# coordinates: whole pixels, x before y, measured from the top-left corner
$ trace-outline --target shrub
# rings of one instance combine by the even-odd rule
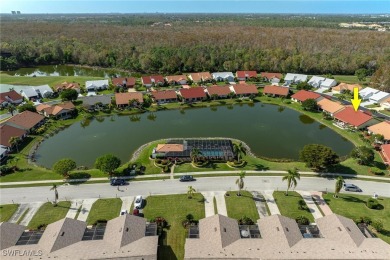
[[[165,172],[169,172],[170,169],[168,165],[165,165],[163,168],[164,173]]]
[[[161,164],[162,160],[161,159],[157,159],[155,160],[156,164]]]
[[[371,225],[377,232],[381,232],[383,229],[383,222],[380,220],[374,220],[371,224]]]
[[[250,218],[246,216],[244,216],[238,220],[240,226],[241,225],[254,225],[254,221]]]
[[[304,200],[300,199],[298,202],[298,209],[303,210],[307,209],[306,208],[306,202],[305,204]]]
[[[368,225],[372,223],[370,222],[372,222],[370,217],[366,216],[362,216],[364,217],[358,217],[355,221],[357,224],[362,223],[364,223]]]
[[[379,206],[378,200],[376,199],[370,198],[368,199],[366,204],[368,208],[373,209],[377,209]]]
[[[383,170],[379,169],[380,168],[372,167],[374,168],[370,168],[369,171],[371,174],[378,175],[383,175],[385,174]]]
[[[300,225],[309,225],[310,222],[308,218],[304,216],[299,216],[296,218],[296,222]]]
[[[156,223],[158,227],[162,227],[163,228],[167,227],[168,224],[166,220],[162,217],[157,217],[150,222],[152,222]]]

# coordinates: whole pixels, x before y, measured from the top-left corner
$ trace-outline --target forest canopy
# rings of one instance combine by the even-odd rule
[[[245,22],[245,17],[237,18],[236,15],[231,21],[223,20],[204,22],[177,19],[172,21],[128,23],[129,18],[123,18],[123,24],[119,23],[117,18],[111,23],[109,18],[93,22],[86,22],[82,19],[48,20],[38,19],[10,20],[2,19],[1,33],[2,37],[0,50],[8,55],[1,58],[1,70],[14,69],[21,66],[29,66],[47,64],[62,64],[67,63],[125,69],[133,72],[148,73],[162,73],[166,74],[199,71],[225,71],[248,70],[284,72],[298,72],[312,74],[354,74],[357,69],[365,68],[370,76],[378,69],[381,77],[388,71],[390,56],[390,34],[385,32],[309,27],[274,27]]]

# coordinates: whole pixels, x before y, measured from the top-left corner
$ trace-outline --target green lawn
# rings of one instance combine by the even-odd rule
[[[299,216],[303,216],[307,217],[310,221],[312,223],[314,222],[314,218],[312,214],[307,210],[302,210],[298,209],[298,201],[302,199],[301,195],[294,191],[289,191],[289,195],[285,197],[285,192],[283,191],[274,191],[273,196],[281,214],[281,215],[286,216],[293,219],[297,218]]]
[[[366,207],[365,203],[370,196],[358,195],[340,194],[338,199],[333,198],[333,193],[323,194],[323,197],[327,203],[334,213],[353,219],[366,216],[371,218],[371,220],[382,220],[383,222],[384,229],[381,233],[377,234],[379,238],[390,244],[390,198],[384,198],[379,197],[379,202],[384,208],[381,210],[370,209]]]
[[[238,196],[236,195],[238,191],[229,191],[231,192],[226,192],[231,196],[225,196],[228,217],[233,218],[238,220],[244,216],[251,218],[255,222],[260,218],[256,207],[255,202],[251,193],[247,191],[241,191],[242,196]]]
[[[365,81],[361,82],[360,82],[356,76],[352,75],[333,75],[334,79],[336,79],[336,81],[346,83],[354,84],[354,83],[363,85],[364,84],[368,84],[370,81],[370,77],[367,77]]]
[[[0,205],[0,222],[5,222],[9,220],[16,211],[18,209],[19,205],[20,204],[7,204],[5,205]]]
[[[390,111],[388,110],[380,110],[379,112],[386,115],[390,116]]]
[[[195,221],[205,217],[204,204],[204,197],[197,192],[192,199],[188,199],[187,194],[156,196],[151,196],[146,199],[147,202],[144,211],[145,218],[150,219],[157,217],[164,217],[168,222],[169,227],[160,239],[160,245],[158,251],[158,259],[168,259],[166,260],[175,259],[184,259],[184,249],[185,239],[187,235],[187,231],[183,227],[181,223],[185,219],[187,214],[193,214]]]
[[[65,217],[71,205],[71,202],[67,201],[62,201],[57,203],[59,205],[55,206],[50,202],[48,202],[42,205],[38,210],[28,225],[29,230],[30,229],[36,229],[41,225],[47,225],[57,221]]]
[[[5,73],[0,73],[0,83],[3,84],[22,85],[35,86],[47,84],[53,87],[64,82],[76,82],[80,84],[80,86],[85,86],[85,81],[92,80],[96,80],[105,79],[99,77],[77,76],[41,76],[37,77],[23,76],[12,76]]]
[[[122,204],[122,203],[121,199],[117,198],[112,198],[114,199],[99,199],[93,204],[89,214],[86,221],[88,225],[91,225],[95,223],[99,220],[104,220],[106,221],[110,220],[119,216]]]

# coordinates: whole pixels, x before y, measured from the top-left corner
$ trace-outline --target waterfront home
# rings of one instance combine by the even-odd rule
[[[120,108],[121,106],[121,108],[129,106],[135,106],[143,103],[144,102],[142,93],[138,92],[128,92],[126,93],[115,93],[115,99],[117,107]]]
[[[266,95],[276,97],[274,96],[283,97],[287,97],[289,93],[289,88],[285,87],[275,86],[273,85],[269,85],[264,87],[263,94]]]
[[[188,161],[192,159],[192,151],[197,150],[200,152],[198,156],[200,158],[216,161],[229,161],[234,159],[235,155],[233,151],[233,145],[231,140],[227,139],[183,139],[177,140],[173,139],[168,141],[164,144],[158,144],[152,152],[152,158],[157,158],[170,159],[174,160],[177,158]]]
[[[236,73],[236,77],[238,80],[245,81],[252,78],[257,78],[257,72],[255,71],[237,71]]]
[[[10,142],[11,138],[14,137],[20,139],[18,140],[22,140],[25,137],[27,133],[26,130],[10,125],[5,124],[0,126],[0,132],[1,136],[0,141],[0,145],[7,148],[9,150],[13,149],[12,148],[12,144]]]
[[[108,79],[104,79],[106,80],[102,80],[86,81],[85,87],[86,85],[86,89],[89,93],[89,91],[95,91],[104,90],[108,88],[109,84]]]
[[[334,114],[334,117],[336,121],[335,124],[340,127],[343,128],[347,128],[349,127],[357,129],[362,129],[375,124],[379,122],[366,112],[359,111],[361,110],[355,111],[351,106],[347,106],[342,110]]]
[[[252,95],[256,96],[258,95],[258,91],[256,86],[253,84],[235,84],[230,87],[230,89],[234,92],[236,96],[241,97],[247,97]]]
[[[383,101],[388,99],[389,97],[390,99],[390,93],[385,92],[381,91],[378,91],[378,92],[374,94],[370,97],[369,96],[369,101],[375,103],[375,104],[379,104]]]
[[[150,76],[145,76],[141,77],[141,80],[142,84],[146,87],[151,87],[153,85],[163,85],[165,83],[164,78],[162,75],[154,75]]]
[[[346,107],[338,103],[325,98],[317,102],[318,105],[320,109],[328,114],[333,117],[335,113],[336,113],[344,109]]]
[[[223,81],[234,82],[234,76],[232,72],[214,72],[216,73],[212,73],[212,76],[214,80],[219,81]]]
[[[39,95],[38,94],[33,87],[25,87],[27,88],[23,88],[20,92],[23,97],[27,100],[29,101],[34,100],[35,100],[39,99]]]
[[[21,129],[25,130],[28,133],[34,130],[40,126],[44,123],[45,117],[37,113],[26,110],[14,116],[7,120],[4,124],[12,126]]]
[[[229,86],[224,86],[214,85],[206,88],[206,91],[209,97],[214,99],[215,97],[220,98],[227,98],[231,92],[231,88],[230,90]]]
[[[188,77],[194,82],[196,83],[201,82],[207,82],[212,80],[212,76],[211,76],[210,72],[200,72],[198,73],[190,73]]]
[[[20,259],[108,259],[157,260],[158,239],[156,223],[148,223],[146,219],[141,217],[129,214],[125,214],[110,220],[106,223],[100,223],[88,227],[86,222],[69,218],[64,218],[48,225],[44,230],[30,230],[26,227],[15,223],[4,222],[0,224],[1,244],[1,250],[7,250],[13,252],[38,252],[39,256],[31,258],[31,254],[19,254],[16,258]],[[15,259],[13,255],[2,256],[2,259]]]
[[[390,166],[390,144],[383,144],[385,145],[381,145],[381,152],[382,158],[385,164],[389,166]]]
[[[301,90],[291,96],[292,101],[301,103],[306,100],[309,99],[313,99],[317,101],[317,102],[324,98],[318,93],[310,91],[305,90]]]
[[[60,84],[59,84],[54,87],[54,90],[58,92],[62,92],[64,90],[73,89],[77,91],[79,94],[80,92],[80,87],[79,83],[72,83],[64,82]]]
[[[280,73],[261,72],[261,78],[263,78],[263,80],[273,83],[279,83],[280,81],[283,77],[284,76]]]
[[[201,101],[205,99],[206,98],[206,94],[203,88],[201,87],[192,87],[194,88],[185,89],[183,88],[179,90],[179,93],[183,100],[183,102],[190,102]]]
[[[115,87],[130,88],[134,88],[136,81],[137,80],[133,77],[115,77],[111,79],[112,83]]]
[[[151,92],[152,97],[153,101],[160,104],[163,103],[177,102],[177,95],[176,91],[172,90],[166,90],[164,91],[155,91]]]
[[[362,88],[362,86],[357,84],[353,84],[341,83],[336,86],[332,87],[332,92],[335,93],[339,93],[341,94],[345,92],[345,91],[349,91],[349,92],[353,93],[354,89],[354,88],[358,88],[359,92]]]
[[[301,82],[306,82],[308,77],[307,75],[301,74],[287,73],[284,79],[285,85],[296,84],[300,83]]]
[[[377,124],[371,126],[367,129],[369,134],[382,135],[384,138],[384,143],[390,143],[390,121],[384,121]]]
[[[187,84],[187,77],[184,75],[174,75],[172,76],[166,76],[165,78],[167,83],[171,85],[183,85]]]
[[[365,88],[359,91],[359,96],[360,96],[362,100],[369,100],[370,97],[379,92],[379,90],[368,87]]]
[[[54,93],[54,92],[50,86],[46,84],[47,85],[35,86],[32,88],[36,91],[40,98],[47,98],[51,97]]]
[[[252,225],[240,225],[236,219],[217,214],[200,220],[197,225],[189,227],[185,245],[184,260],[203,259],[281,259],[285,260],[296,259],[390,259],[390,245],[379,238],[373,237],[365,226],[358,227],[353,220],[336,214],[332,214],[316,219],[316,224],[300,225],[293,219],[277,214],[261,218]]]
[[[95,95],[91,96],[86,96],[79,99],[82,100],[83,103],[82,104],[84,108],[90,111],[93,111],[109,105],[110,103],[111,105],[111,97],[108,95]]]
[[[76,108],[75,107],[72,102],[64,102],[64,103],[53,105],[53,106],[45,104],[41,104],[36,107],[38,113],[43,115],[46,117],[51,117],[57,119],[66,119],[71,118],[74,114]]]
[[[1,107],[5,107],[9,105],[8,104],[18,105],[23,102],[23,97],[18,93],[14,90],[11,90],[11,91],[0,93],[0,105]]]

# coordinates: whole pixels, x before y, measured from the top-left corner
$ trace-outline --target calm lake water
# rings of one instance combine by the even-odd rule
[[[17,70],[13,71],[6,71],[3,72],[13,76],[38,76],[36,77],[43,76],[81,76],[102,77],[108,78],[115,76],[113,75],[120,76],[129,76],[129,73],[119,72],[115,70],[96,68],[89,68],[77,66],[67,65],[42,65],[44,66],[39,66],[31,68],[21,68]]]
[[[227,137],[239,139],[247,143],[254,154],[269,157],[298,159],[299,150],[306,144],[314,143],[323,144],[329,146],[340,155],[347,155],[352,149],[354,145],[335,132],[314,120],[293,110],[274,105],[257,103],[252,106],[247,105],[223,106],[213,108],[161,111],[153,114],[157,117],[153,121],[149,114],[140,114],[140,120],[135,122],[131,120],[131,116],[119,116],[105,117],[104,121],[92,120],[87,127],[80,122],[76,123],[43,142],[39,148],[36,155],[38,164],[50,167],[58,160],[64,158],[73,158],[79,165],[92,166],[96,158],[107,153],[112,153],[121,158],[122,162],[128,161],[135,150],[142,145],[153,140],[164,138],[187,137]]]

